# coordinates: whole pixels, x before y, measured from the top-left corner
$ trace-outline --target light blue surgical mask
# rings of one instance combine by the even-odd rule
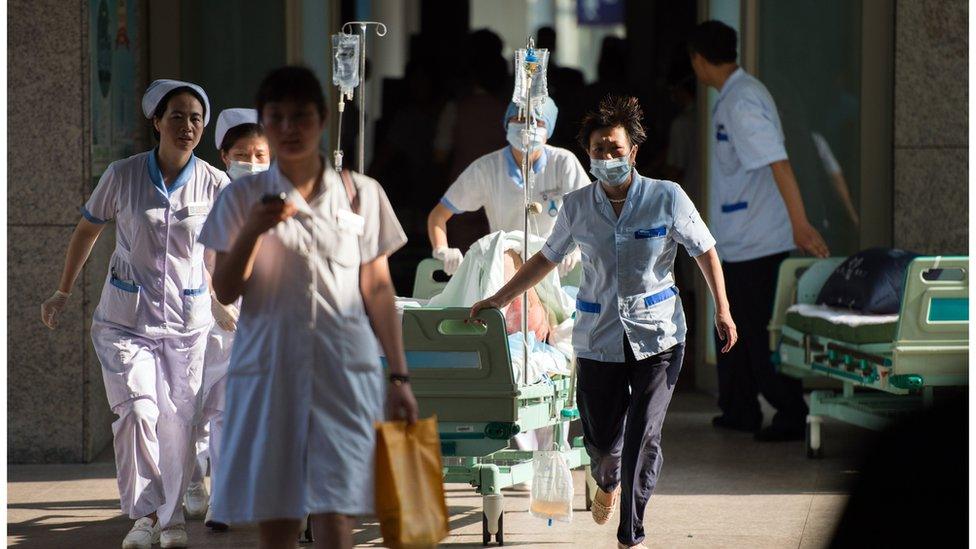
[[[515,148],[521,150],[523,146],[521,132],[525,127],[525,123],[510,122],[507,131],[507,141]],[[545,142],[547,135],[547,131],[545,127],[537,126],[530,129],[529,151],[534,150],[540,147]]]
[[[599,181],[610,186],[618,186],[624,184],[627,180],[632,170],[629,154],[621,157],[608,160],[590,158],[591,165],[590,169],[590,173],[596,177]]]

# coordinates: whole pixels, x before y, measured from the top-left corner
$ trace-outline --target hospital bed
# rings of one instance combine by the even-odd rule
[[[403,310],[403,341],[414,394],[418,400],[421,416],[437,415],[444,462],[444,481],[450,483],[469,483],[483,498],[483,543],[488,546],[493,535],[499,546],[504,544],[504,502],[501,489],[532,480],[532,452],[508,449],[510,438],[516,434],[541,428],[555,428],[554,440],[563,441],[563,422],[577,419],[573,377],[557,377],[545,382],[521,386],[516,383],[510,354],[522,351],[517,348],[509,349],[505,319],[499,310],[484,310],[478,315],[483,325],[465,322],[471,311],[467,308],[408,308]],[[441,290],[446,283],[436,281],[433,274],[442,267],[440,261],[427,259],[418,266],[413,298],[427,299]],[[589,460],[578,436],[570,448],[561,453],[571,468],[588,467]],[[593,483],[587,483],[587,509],[592,501]]]
[[[791,258],[784,261],[779,270],[774,309],[769,328],[773,360],[781,373],[799,378],[823,376],[837,380],[842,384],[841,392],[818,390],[811,392],[806,441],[808,458],[821,457],[823,447],[821,428],[824,416],[879,431],[894,418],[932,403],[935,387],[968,386],[968,257],[918,257],[908,265],[899,314],[882,317],[829,308],[815,303],[820,290],[833,271],[846,258]]]

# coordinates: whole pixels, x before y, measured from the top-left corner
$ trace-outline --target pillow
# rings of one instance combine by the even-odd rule
[[[819,293],[816,303],[830,306],[850,309],[869,314],[899,314],[906,270],[909,264],[918,254],[898,249],[882,248],[872,248],[852,255],[834,270]]]

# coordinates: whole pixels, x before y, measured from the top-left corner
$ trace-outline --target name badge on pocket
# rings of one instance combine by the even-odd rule
[[[657,228],[642,229],[635,231],[635,239],[644,239],[658,237],[662,237],[666,235],[666,227],[662,226]]]
[[[189,203],[187,206],[187,216],[206,215],[210,212],[210,205],[205,202],[201,202],[197,203]]]
[[[365,227],[365,218],[348,210],[339,210],[337,213],[337,219],[339,227],[343,230],[359,236],[363,235]]]

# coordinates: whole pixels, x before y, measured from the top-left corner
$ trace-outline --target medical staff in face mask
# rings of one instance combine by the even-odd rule
[[[447,222],[453,215],[485,208],[491,231],[522,231],[524,227],[524,216],[522,169],[522,131],[528,122],[519,118],[517,105],[510,103],[503,121],[509,146],[476,159],[450,187],[428,218],[428,233],[433,250],[433,257],[444,262],[444,271],[454,275],[463,258],[461,250],[448,246]],[[530,128],[530,142],[529,163],[535,175],[535,182],[529,198],[541,206],[539,213],[529,213],[529,232],[545,238],[550,234],[566,194],[589,184],[590,180],[574,154],[567,150],[547,145],[546,141],[555,127],[558,109],[550,97],[536,109],[537,124]],[[567,255],[558,268],[561,275],[567,273],[580,261],[578,250]]]
[[[210,499],[204,481],[208,460],[212,484],[219,471],[220,441],[222,432],[225,389],[230,355],[239,314],[240,300],[225,306],[212,297],[215,323],[208,337],[201,394],[201,412],[196,442],[197,458],[184,499],[186,513],[189,518],[205,518],[205,525],[221,532],[229,527],[225,524],[212,519],[210,509]],[[224,110],[219,114],[216,125],[215,142],[231,179],[236,180],[244,176],[265,171],[270,167],[271,155],[267,137],[258,121],[257,110],[248,108],[234,108]]]
[[[642,177],[633,168],[639,144],[643,142],[642,111],[636,98],[610,97],[583,120],[579,141],[591,157],[591,172],[599,182],[568,194],[544,249],[532,257],[498,293],[472,307],[472,318],[485,308],[502,308],[546,276],[577,245],[582,253],[583,283],[578,295],[573,344],[577,359],[578,402],[586,448],[598,488],[591,512],[598,525],[608,522],[620,500],[620,520],[617,534],[618,548],[644,548],[643,513],[659,476],[662,462],[661,429],[682,362],[687,328],[672,268],[679,243],[696,260],[712,294],[717,312],[714,325],[725,340],[722,352],[728,352],[737,341],[736,328],[731,317],[715,241],[687,194],[676,183]]]
[[[211,114],[205,90],[192,83],[159,79],[150,85],[141,101],[144,115],[151,120],[159,147],[110,164],[82,210],[83,217],[72,235],[58,291],[41,306],[42,321],[53,330],[87,257],[108,220],[115,220],[116,243],[91,329],[94,347],[102,368],[108,402],[118,419],[113,423],[114,447],[122,511],[136,522],[123,541],[123,549],[149,549],[155,542],[164,547],[186,547],[187,539],[181,502],[189,474],[194,422],[208,333],[213,321],[204,246],[196,240],[218,194],[230,182],[224,173],[192,155]]]

